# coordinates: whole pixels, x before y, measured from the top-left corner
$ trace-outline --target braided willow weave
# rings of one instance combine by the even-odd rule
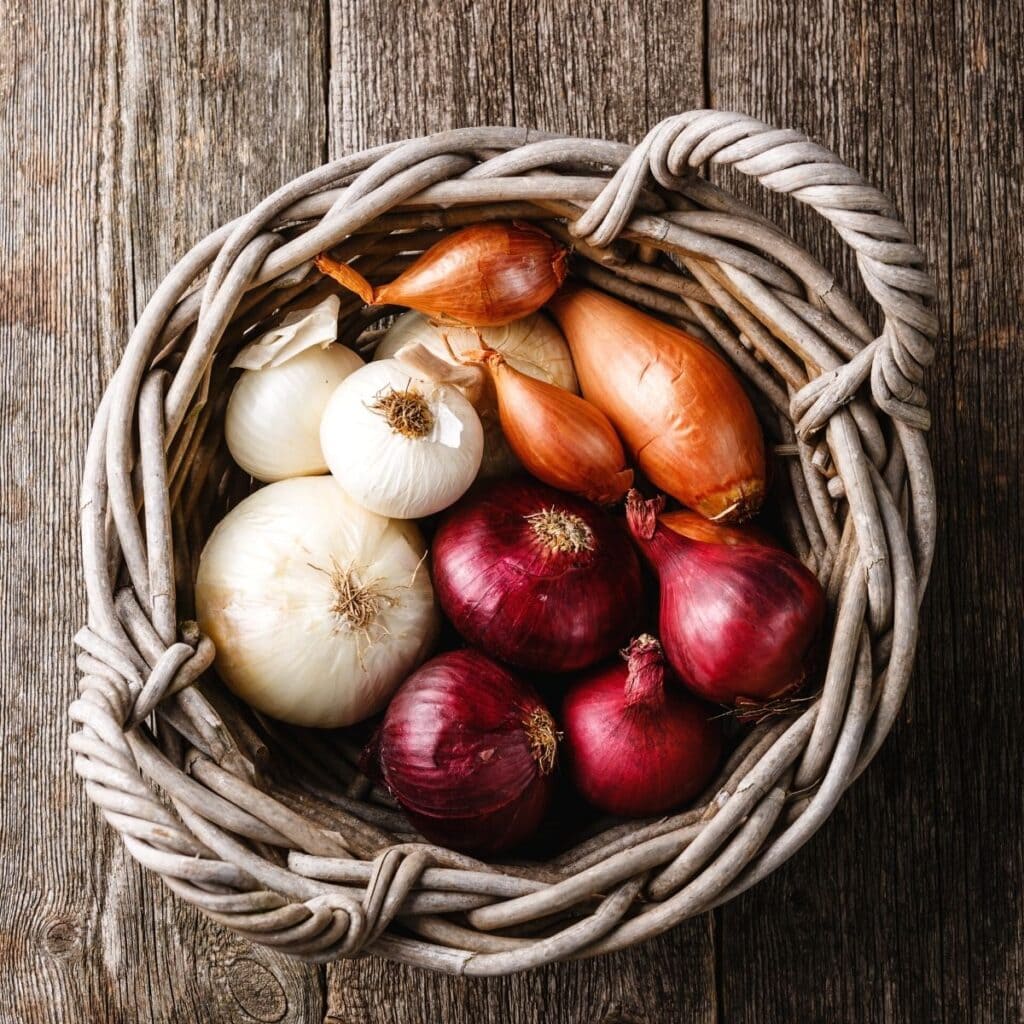
[[[912,666],[920,602],[930,569],[936,528],[933,480],[923,434],[930,422],[921,385],[937,326],[924,258],[886,198],[830,152],[793,130],[778,130],[741,114],[704,110],[668,118],[636,147],[501,127],[463,129],[371,149],[315,169],[201,241],[172,268],[144,310],[97,413],[85,463],[81,509],[89,624],[77,635],[80,695],[71,707],[76,772],[131,854],[177,894],[241,935],[314,963],[367,952],[456,974],[497,975],[622,949],[731,899],[771,873],[811,837],[882,744],[900,708]],[[389,280],[452,227],[498,218],[534,221],[573,246],[576,276],[672,320],[721,349],[749,384],[780,466],[784,522],[794,549],[825,585],[833,612],[834,634],[821,693],[750,728],[712,787],[691,810],[660,820],[610,824],[547,863],[487,864],[425,843],[412,832],[392,801],[358,773],[357,752],[333,736],[287,729],[241,708],[210,673],[214,646],[191,622],[195,561],[210,528],[251,486],[226,455],[221,432],[232,356],[246,334],[338,289],[313,268],[312,257],[328,248],[376,282]],[[853,250],[880,333],[819,262],[764,217],[695,173],[710,160],[817,210]],[[394,309],[366,309],[344,292],[339,323],[341,340],[363,350],[373,344],[374,322]]]

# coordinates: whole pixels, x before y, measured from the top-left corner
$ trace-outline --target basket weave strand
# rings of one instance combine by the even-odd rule
[[[884,741],[902,704],[914,657],[919,609],[934,551],[935,496],[924,436],[930,420],[922,385],[937,327],[926,263],[888,200],[833,154],[793,130],[779,130],[742,114],[703,110],[667,118],[636,147],[500,127],[462,129],[364,151],[304,174],[200,242],[171,269],[143,312],[98,410],[85,459],[81,512],[88,623],[77,636],[80,695],[72,705],[74,765],[91,798],[137,860],[206,915],[250,939],[314,963],[368,952],[456,974],[496,975],[627,948],[734,897],[772,872],[814,834]],[[719,348],[746,379],[785,468],[784,522],[794,549],[826,587],[835,621],[824,685],[812,702],[752,727],[696,806],[670,818],[613,825],[546,863],[491,865],[420,841],[389,800],[358,773],[356,753],[332,738],[296,734],[241,709],[209,673],[215,649],[189,620],[196,559],[213,521],[246,491],[221,442],[230,358],[247,331],[336,288],[313,268],[312,257],[329,248],[374,280],[389,280],[447,230],[498,217],[533,220],[574,247],[577,276],[682,325]],[[853,250],[862,282],[881,313],[878,333],[829,271],[764,217],[695,172],[710,160],[818,211]],[[362,346],[388,308],[368,310],[343,293],[340,340]]]

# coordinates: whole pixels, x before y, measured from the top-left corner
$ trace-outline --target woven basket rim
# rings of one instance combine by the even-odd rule
[[[77,636],[80,694],[70,707],[75,770],[130,854],[185,900],[248,939],[315,963],[368,952],[454,974],[496,975],[627,948],[732,898],[773,872],[813,835],[883,743],[901,707],[913,663],[919,611],[934,553],[936,500],[925,439],[930,420],[922,383],[938,328],[927,262],[887,198],[832,153],[803,135],[736,112],[696,109],[659,122],[637,146],[509,127],[459,129],[367,149],[305,173],[195,245],[168,273],[142,313],[96,414],[82,473],[81,523],[89,621]],[[790,485],[783,516],[793,547],[826,586],[835,627],[822,691],[811,704],[753,727],[698,804],[670,818],[616,825],[545,864],[489,864],[406,837],[394,809],[353,767],[352,752],[315,743],[298,749],[287,731],[255,722],[208,681],[214,645],[181,615],[191,598],[201,508],[233,487],[219,434],[227,392],[224,354],[249,330],[326,287],[310,261],[323,250],[359,260],[365,274],[394,274],[413,251],[462,223],[498,218],[533,220],[572,245],[582,280],[677,321],[715,345],[745,377],[774,433]],[[820,213],[855,253],[857,271],[885,323],[878,334],[831,273],[770,221],[696,172],[709,162],[735,171]],[[335,794],[265,770],[269,744],[296,760],[328,765],[350,788]],[[338,340],[353,344],[380,314],[345,297]]]

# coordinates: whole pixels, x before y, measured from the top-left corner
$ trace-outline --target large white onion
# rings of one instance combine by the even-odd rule
[[[232,457],[248,473],[260,481],[269,482],[292,477],[327,473],[327,467],[320,445],[319,429],[323,411],[335,389],[346,377],[365,363],[354,351],[333,343],[337,332],[338,296],[331,296],[315,308],[292,313],[279,328],[264,335],[242,350],[231,365],[244,368],[228,401],[225,422],[225,439]]]
[[[418,380],[392,359],[371,363],[352,374],[339,386],[326,407],[321,426],[321,444],[329,470],[352,499],[372,511],[391,517],[407,519],[429,516],[453,504],[468,488],[478,473],[483,449],[483,435],[480,421],[471,403],[455,387]]]
[[[374,355],[374,360],[392,359],[405,346],[419,343],[440,359],[456,364],[458,356],[481,347],[481,342],[501,352],[513,367],[523,373],[578,394],[578,386],[570,351],[559,328],[545,315],[537,313],[500,327],[472,328],[436,324],[421,313],[411,312],[400,316],[380,341]],[[518,468],[518,463],[508,446],[501,431],[494,393],[489,390],[475,403],[484,431],[485,441],[480,476],[487,477],[507,475]]]
[[[335,728],[357,722],[381,710],[396,687],[428,655],[440,622],[425,560],[425,544],[415,524],[383,518],[353,503],[330,476],[291,479],[268,485],[243,501],[216,526],[201,555],[195,591],[199,627],[216,643],[216,669],[231,690],[261,712],[294,724]]]

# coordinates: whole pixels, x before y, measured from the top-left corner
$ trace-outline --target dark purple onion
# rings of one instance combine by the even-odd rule
[[[444,612],[468,642],[513,665],[546,672],[572,671],[594,664],[618,650],[632,633],[642,610],[642,588],[639,562],[623,524],[592,504],[526,478],[514,478],[473,491],[444,517],[432,545],[434,587]]]
[[[386,712],[378,737],[380,769],[384,780],[416,828],[430,841],[466,852],[491,854],[525,841],[537,828],[549,804],[557,744],[553,719],[533,689],[478,651],[464,650],[439,655],[421,667],[399,688]]]

